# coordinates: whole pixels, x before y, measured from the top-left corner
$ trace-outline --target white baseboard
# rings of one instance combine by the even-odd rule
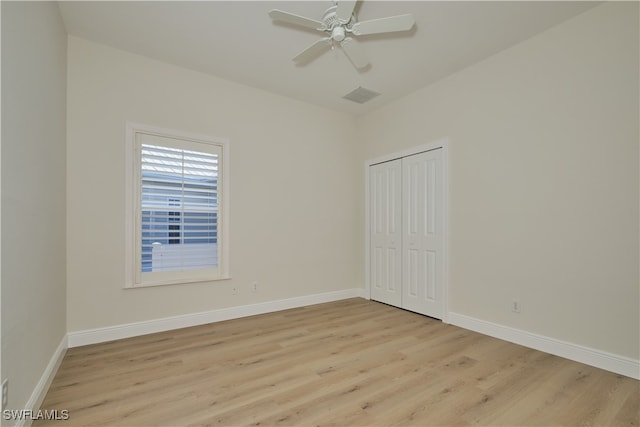
[[[351,298],[364,296],[364,289],[357,288],[343,290],[278,300],[214,310],[133,323],[73,332],[68,332],[68,344],[70,348],[109,341],[188,327],[244,317],[334,301]]]
[[[52,382],[68,348],[68,339],[66,334],[65,334],[52,356],[42,375],[24,408],[26,410],[31,410],[35,414],[39,410]],[[19,420],[15,424],[16,427],[27,427],[31,425],[32,421],[29,417]]]
[[[640,360],[636,360],[622,356],[587,347],[536,334],[474,318],[465,315],[449,312],[448,323],[467,329],[507,341],[579,362],[616,373],[640,380]]]

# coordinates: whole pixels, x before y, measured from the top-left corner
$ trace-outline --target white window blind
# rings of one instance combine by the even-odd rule
[[[220,276],[221,252],[219,248],[222,236],[220,208],[222,183],[222,147],[216,144],[156,135],[139,132],[136,136],[136,227],[136,265],[135,284],[162,284],[216,279]]]

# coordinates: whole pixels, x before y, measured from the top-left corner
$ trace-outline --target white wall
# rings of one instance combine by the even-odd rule
[[[66,333],[65,177],[66,135],[66,34],[56,2],[3,2],[2,7],[2,277],[2,377],[9,380],[9,409],[23,409]]]
[[[71,332],[260,302],[359,287],[359,267],[355,258],[361,244],[357,241],[357,176],[355,125],[351,117],[70,36],[68,48],[68,188],[68,328]],[[124,290],[125,125],[127,121],[230,139],[231,150],[231,280],[217,282]],[[259,281],[258,293],[250,292],[251,281]],[[234,287],[238,289],[238,295],[231,294]]]
[[[359,119],[361,165],[368,159],[446,137],[450,144],[450,311],[639,360],[639,216],[638,3],[612,3],[597,7],[565,23]],[[509,311],[512,297],[520,298],[521,314]]]

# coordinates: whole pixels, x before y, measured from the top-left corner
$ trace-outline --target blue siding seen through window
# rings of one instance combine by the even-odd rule
[[[215,268],[218,264],[217,246],[218,238],[218,155],[159,146],[142,144],[141,149],[141,258],[142,272],[167,271],[210,268]]]

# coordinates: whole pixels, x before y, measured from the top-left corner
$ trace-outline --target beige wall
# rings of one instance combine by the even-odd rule
[[[358,120],[361,161],[446,137],[450,144],[450,311],[624,356],[639,359],[639,207],[638,12],[638,3],[610,3],[593,9],[565,23],[362,118]],[[512,297],[520,298],[521,314],[509,311]],[[363,187],[361,172],[359,188]]]
[[[9,409],[23,409],[66,332],[65,215],[66,89],[66,33],[56,4],[49,2],[3,2],[2,7],[2,288],[2,377],[9,380]]]
[[[68,48],[68,257],[68,328],[70,332],[241,305],[359,287],[356,257],[360,244],[356,238],[358,228],[356,186],[355,124],[351,117],[76,38],[70,36]],[[231,152],[231,280],[217,282],[124,290],[125,125],[127,121],[230,139]],[[258,293],[251,293],[251,281],[259,281]]]

